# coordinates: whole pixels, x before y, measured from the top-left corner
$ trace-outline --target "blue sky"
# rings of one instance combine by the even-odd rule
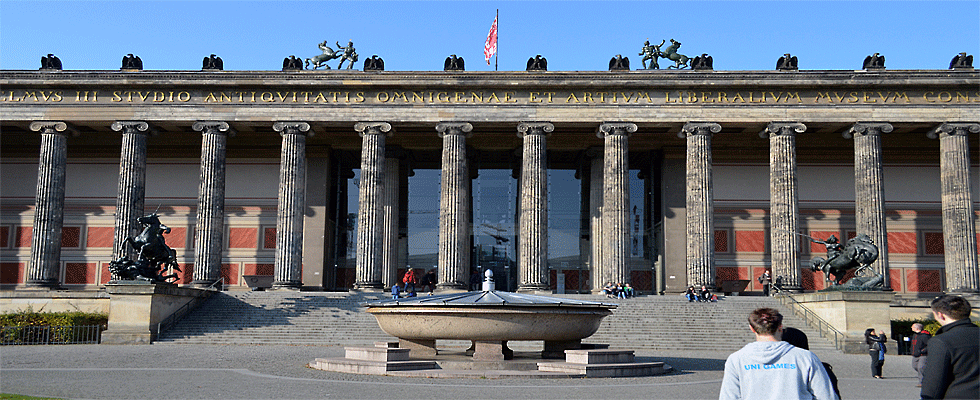
[[[483,61],[483,44],[497,8],[500,13],[499,32],[500,70],[524,70],[527,58],[540,53],[549,60],[549,70],[606,70],[610,57],[619,54],[630,57],[634,69],[639,67],[638,51],[646,38],[655,43],[673,38],[683,43],[680,53],[692,56],[707,53],[713,57],[715,70],[771,70],[783,52],[799,56],[801,69],[860,69],[864,57],[876,52],[885,56],[888,69],[946,69],[951,58],[959,52],[980,53],[980,1],[872,1],[850,2],[799,1],[657,1],[633,2],[397,1],[208,1],[73,1],[69,2],[3,0],[0,4],[0,69],[38,69],[40,56],[53,52],[62,59],[65,69],[116,70],[127,53],[139,55],[148,70],[200,70],[202,58],[213,52],[223,58],[226,70],[279,70],[285,56],[309,57],[320,53],[316,43],[353,40],[361,58],[376,54],[385,59],[386,70],[441,70],[444,58],[453,53],[465,58],[467,71],[494,70]]]

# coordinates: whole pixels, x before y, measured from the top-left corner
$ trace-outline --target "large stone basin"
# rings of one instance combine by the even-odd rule
[[[483,360],[507,359],[512,354],[506,346],[508,340],[540,340],[546,342],[542,357],[549,358],[564,357],[563,350],[580,348],[582,339],[589,337],[598,330],[602,318],[610,314],[615,304],[494,291],[490,290],[375,302],[366,304],[368,312],[374,315],[383,331],[398,338],[401,346],[411,348],[415,355],[436,355],[435,340],[469,340],[473,342],[474,359]]]

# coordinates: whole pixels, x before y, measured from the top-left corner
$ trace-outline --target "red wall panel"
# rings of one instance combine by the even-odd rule
[[[229,228],[229,234],[228,247],[231,249],[235,248],[238,249],[255,249],[257,245],[258,228]]]
[[[766,240],[764,231],[735,231],[735,242],[736,252],[765,252],[765,244]]]
[[[888,252],[898,254],[917,254],[917,237],[916,232],[887,232],[888,248]]]
[[[65,270],[65,284],[94,284],[96,280],[97,263],[66,263]]]
[[[25,279],[25,263],[5,262],[0,264],[0,284],[17,284],[24,283]]]
[[[13,248],[30,248],[32,243],[32,226],[20,226],[16,228]]]
[[[89,227],[86,242],[86,247],[91,248],[112,248],[113,246],[114,227]]]

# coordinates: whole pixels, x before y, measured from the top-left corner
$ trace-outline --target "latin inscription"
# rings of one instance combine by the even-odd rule
[[[788,105],[801,104],[866,105],[966,103],[980,103],[980,91],[939,90],[919,92],[897,91],[782,91],[770,90],[748,91],[709,91],[687,90],[663,91],[533,91],[526,92],[489,90],[446,91],[425,90],[415,91],[261,91],[110,90],[43,90],[20,89],[0,91],[0,103],[114,103],[137,104],[169,103],[216,104],[310,104],[465,105],[698,105],[706,104],[747,105]]]

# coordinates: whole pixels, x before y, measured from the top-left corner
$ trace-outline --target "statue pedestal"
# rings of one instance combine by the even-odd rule
[[[113,281],[106,284],[106,291],[110,296],[108,327],[102,334],[101,344],[149,344],[156,339],[157,325],[181,307],[199,297],[206,291],[194,288],[183,288],[170,284],[160,284],[138,281]]]
[[[825,292],[811,293],[793,296],[797,301],[809,309],[846,336],[844,340],[844,352],[858,354],[867,352],[868,346],[865,342],[864,333],[867,328],[874,328],[888,333],[889,339],[893,340],[891,329],[890,305],[895,297],[895,292],[863,291],[841,291],[837,292]]]

